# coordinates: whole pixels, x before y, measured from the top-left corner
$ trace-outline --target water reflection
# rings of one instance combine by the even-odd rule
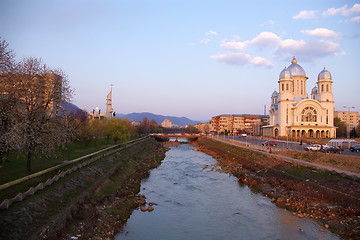
[[[317,223],[309,219],[299,219],[286,210],[278,208],[267,198],[252,192],[247,187],[240,186],[235,178],[226,174],[211,170],[210,166],[216,162],[213,158],[201,152],[196,151],[192,146],[186,144],[171,148],[167,153],[162,165],[152,171],[149,179],[143,181],[141,193],[147,197],[147,202],[154,202],[158,204],[153,212],[142,212],[138,210],[134,211],[124,229],[116,238],[117,240],[124,239],[142,240],[183,239],[265,239],[340,239],[329,231],[321,232]]]

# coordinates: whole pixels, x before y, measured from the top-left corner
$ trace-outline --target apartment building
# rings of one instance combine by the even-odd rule
[[[214,133],[220,133],[232,134],[237,135],[241,133],[245,133],[255,135],[260,135],[260,131],[258,126],[263,126],[269,123],[268,122],[269,116],[265,115],[240,114],[239,114],[224,114],[212,117],[210,124],[210,131]]]

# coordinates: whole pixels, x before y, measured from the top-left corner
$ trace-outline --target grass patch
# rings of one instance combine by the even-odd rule
[[[314,152],[299,151],[287,149],[288,150],[281,150],[277,152],[277,154],[290,157],[296,159],[298,159],[326,166],[330,166],[336,168],[357,173],[360,173],[360,156],[353,156],[341,154]]]
[[[318,181],[320,180],[323,181],[328,181],[336,179],[340,178],[339,177],[339,175],[326,171],[319,169],[315,169],[310,167],[304,166],[299,166],[293,166],[289,168],[284,169],[283,171],[288,174],[297,178],[308,180],[306,179]]]
[[[53,157],[46,157],[40,154],[35,157],[32,162],[32,172],[30,173],[26,171],[26,158],[18,151],[10,151],[8,155],[6,160],[1,164],[0,171],[0,184],[6,183],[42,170],[46,169],[59,164],[66,160],[71,160],[91,153],[105,148],[114,145],[109,143],[108,143],[106,139],[99,139],[96,143],[92,142],[87,146],[81,142],[75,142],[66,144],[65,147],[61,147],[57,148],[55,153]]]

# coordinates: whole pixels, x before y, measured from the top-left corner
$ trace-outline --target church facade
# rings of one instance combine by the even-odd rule
[[[334,127],[334,97],[332,91],[332,80],[331,73],[324,68],[318,75],[316,86],[312,89],[310,98],[306,91],[307,76],[304,70],[297,62],[295,56],[290,65],[286,67],[280,72],[278,84],[278,91],[274,91],[271,96],[270,117],[269,125],[262,127],[263,136],[267,136],[271,137],[278,136],[287,136],[297,138],[336,138],[336,127]]]

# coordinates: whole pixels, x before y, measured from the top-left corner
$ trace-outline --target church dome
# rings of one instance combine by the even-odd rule
[[[278,96],[278,92],[276,90],[272,93],[272,97],[277,97]]]
[[[311,90],[311,94],[317,94],[317,87],[316,86]]]
[[[280,73],[279,75],[279,79],[291,79],[292,77],[292,75],[290,71],[285,67]]]
[[[306,77],[306,74],[303,68],[298,64],[297,65],[297,61],[295,57],[294,57],[292,61],[292,64],[289,65],[287,69],[292,75],[293,76],[297,76]]]
[[[324,69],[320,72],[318,76],[318,80],[332,80],[331,73],[325,69],[325,66]]]

